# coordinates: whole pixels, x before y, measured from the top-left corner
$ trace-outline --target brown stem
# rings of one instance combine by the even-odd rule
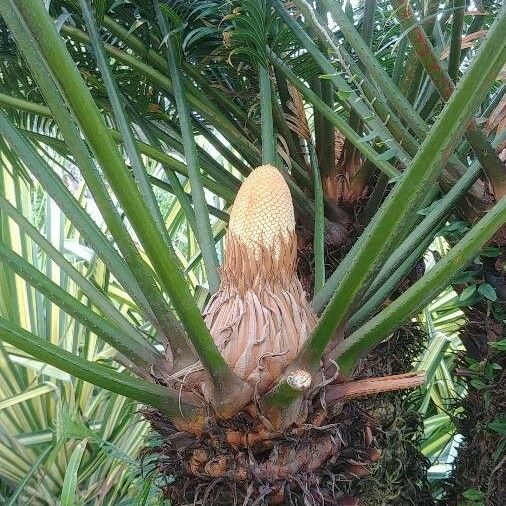
[[[327,403],[344,402],[359,397],[378,394],[379,393],[407,389],[414,388],[423,385],[426,381],[426,376],[425,372],[412,372],[410,373],[380,377],[370,378],[339,384],[328,386],[326,390],[326,399]]]

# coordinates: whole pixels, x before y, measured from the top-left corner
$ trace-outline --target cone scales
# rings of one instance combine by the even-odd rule
[[[252,386],[257,394],[262,394],[269,388],[293,359],[315,326],[316,318],[306,299],[305,293],[296,275],[296,244],[294,210],[288,186],[279,171],[271,165],[256,168],[243,183],[238,193],[231,212],[220,288],[210,301],[205,311],[205,320],[216,344],[235,373]]]

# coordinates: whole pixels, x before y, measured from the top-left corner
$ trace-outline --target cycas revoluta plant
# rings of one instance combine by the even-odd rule
[[[59,207],[131,300],[128,317],[117,309],[108,292],[81,279],[83,298],[75,297],[6,244],[0,244],[1,264],[118,352],[115,357],[132,375],[87,359],[81,347],[58,347],[59,336],[40,337],[30,322],[13,321],[3,309],[0,318],[0,340],[80,379],[145,404],[144,415],[164,438],[159,446],[150,449],[167,481],[164,492],[176,503],[271,504],[348,504],[348,481],[377,459],[370,419],[358,415],[350,398],[419,386],[424,380],[424,372],[369,379],[355,379],[357,364],[440,293],[506,222],[503,167],[495,149],[504,139],[504,131],[489,139],[473,118],[480,107],[494,109],[504,90],[492,86],[506,59],[506,18],[504,6],[488,18],[488,30],[478,50],[462,48],[460,14],[452,17],[448,73],[430,42],[443,43],[436,5],[430,5],[422,27],[407,4],[392,2],[401,25],[387,18],[394,39],[400,35],[402,47],[389,75],[390,53],[376,58],[371,49],[376,3],[366,2],[360,32],[338,3],[323,0],[314,7],[308,2],[196,2],[189,8],[179,2],[142,1],[117,5],[106,15],[106,3],[86,0],[45,3],[38,0],[5,0],[1,8],[3,40],[8,49],[1,65],[0,136],[16,157],[15,169],[27,179],[34,178]],[[479,202],[480,219],[428,273],[413,281],[392,302],[384,303],[410,271],[458,203],[470,220],[476,217],[467,202]],[[105,223],[102,229],[67,189],[48,161],[48,147],[61,155],[78,173]],[[174,246],[175,236],[157,196],[160,188],[175,195],[180,222],[187,224],[190,258],[182,258]],[[305,292],[296,274],[297,249],[310,251],[312,272],[303,276]],[[205,308],[198,302],[196,286],[205,278],[211,296]],[[163,180],[153,173],[147,160],[155,160],[165,171]],[[222,265],[216,247],[228,223]],[[411,41],[403,81],[397,86],[408,46],[404,34]],[[337,131],[345,141],[344,155],[335,147]],[[48,118],[54,130],[40,128],[39,118]],[[468,67],[458,80],[461,59]],[[328,13],[338,26],[329,28]],[[487,200],[479,190],[491,188]]]

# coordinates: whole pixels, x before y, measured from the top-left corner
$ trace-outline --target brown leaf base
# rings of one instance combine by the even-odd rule
[[[353,480],[368,474],[381,453],[374,445],[374,420],[355,404],[333,407],[333,413],[327,413],[321,409],[308,418],[305,424],[282,433],[270,433],[256,420],[246,413],[241,413],[231,420],[218,422],[210,418],[201,436],[179,432],[169,420],[155,410],[146,410],[145,415],[156,432],[163,436],[163,444],[146,450],[145,456],[157,457],[157,473],[168,478],[163,492],[174,505],[196,504],[243,505],[352,505],[360,503],[349,494]]]

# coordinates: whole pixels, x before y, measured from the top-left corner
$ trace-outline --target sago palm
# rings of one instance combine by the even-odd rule
[[[0,244],[1,269],[28,285],[115,351],[115,365],[88,360],[85,342],[63,339],[69,328],[57,327],[42,337],[33,322],[9,318],[9,300],[1,299],[0,340],[40,361],[97,386],[142,403],[144,416],[161,436],[147,451],[165,480],[164,493],[176,504],[350,504],[349,482],[362,476],[380,455],[374,444],[374,421],[350,401],[361,396],[420,386],[425,378],[423,371],[368,379],[363,366],[369,353],[440,294],[506,223],[506,176],[497,148],[504,144],[504,131],[484,130],[474,116],[494,112],[504,90],[495,81],[506,59],[506,9],[491,4],[489,16],[476,16],[483,23],[480,46],[462,44],[464,3],[437,16],[439,4],[429,3],[416,14],[404,0],[376,9],[375,1],[365,1],[358,28],[351,8],[330,0],[214,2],[101,2],[77,1],[5,0],[0,7],[3,46],[0,133],[5,170],[41,186],[102,263],[120,297],[86,277],[61,256],[32,237],[34,251],[59,267],[81,290],[69,293],[49,272],[41,272],[22,249],[6,240]],[[455,208],[475,223],[431,270],[398,288]],[[49,157],[55,152],[86,189],[86,207],[69,191]],[[160,190],[174,195],[176,219],[167,217]],[[373,51],[371,41],[380,21],[385,27],[384,45]],[[187,256],[181,255],[176,227],[186,227]],[[1,209],[14,220],[16,211],[5,197]],[[307,254],[297,272],[297,253]]]

